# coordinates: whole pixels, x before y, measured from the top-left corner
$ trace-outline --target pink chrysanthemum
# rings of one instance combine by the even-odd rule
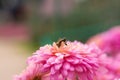
[[[31,64],[19,75],[14,76],[13,80],[50,80],[49,75],[50,74],[41,74],[40,72],[41,66],[36,64]]]
[[[97,73],[97,75],[96,75],[94,80],[115,80],[120,78],[120,63],[119,65],[120,62],[117,60],[111,57],[109,57],[106,55],[105,54],[102,58],[104,61],[103,65],[104,63],[104,67],[101,69],[100,67]]]
[[[89,40],[88,39],[88,43],[94,42],[102,49],[100,50],[104,50],[102,51],[108,54],[107,55],[104,61],[105,62],[107,62],[106,65],[107,70],[108,68],[108,72],[105,73],[104,76],[97,76],[100,78],[96,80],[110,80],[119,79],[120,77],[120,27],[118,26],[119,27],[114,27],[107,31],[97,35],[93,37]],[[104,79],[101,78],[103,77]]]
[[[106,68],[101,70],[102,71],[97,71],[100,73],[98,73],[96,77],[95,75],[95,80],[119,80],[120,78],[120,61],[112,59],[107,59],[109,60],[105,60],[109,63],[107,65],[106,63]],[[106,69],[106,73],[105,71],[105,70]],[[102,72],[103,70],[104,72]]]
[[[109,71],[110,72],[116,76],[114,77],[116,77],[120,78],[120,60],[115,59],[113,58],[109,58],[109,63],[107,67],[107,68]]]
[[[28,62],[27,60],[28,65],[30,64],[34,64],[41,65],[40,72],[41,73],[49,73],[50,77],[50,80],[93,80],[93,79],[96,74],[96,73],[100,66],[100,61],[98,57],[100,57],[101,53],[101,51],[94,45],[85,45],[81,43],[76,41],[72,42],[68,41],[66,43],[61,41],[59,44],[53,43],[53,45],[46,45],[35,52],[33,56],[28,58]]]
[[[97,35],[88,40],[88,43],[95,42],[105,53],[109,53],[109,55],[113,56],[119,53],[120,53],[120,27],[118,26],[119,27],[114,27],[107,31]]]
[[[114,74],[112,73],[111,73],[105,69],[101,69],[103,70],[98,71],[97,76],[95,76],[93,80],[115,80],[116,78]]]

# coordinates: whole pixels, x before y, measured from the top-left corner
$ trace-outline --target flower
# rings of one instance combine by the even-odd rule
[[[109,71],[110,72],[116,76],[114,77],[116,77],[120,78],[120,60],[114,59],[115,58],[110,58],[109,63],[107,67]]]
[[[106,67],[105,70],[104,70],[104,68],[99,71],[98,69],[97,77],[96,75],[94,80],[115,80],[115,79],[119,79],[120,78],[120,62],[116,60],[110,59],[106,61],[109,61],[109,63],[108,64],[106,64],[105,68]],[[104,72],[102,72],[104,70]],[[105,71],[106,70],[106,71]]]
[[[59,46],[55,43],[52,44],[54,45],[46,45],[42,47],[40,47],[40,49],[35,52],[33,56],[29,57],[27,61],[28,65],[33,64],[35,64],[40,65],[40,69],[39,72],[43,74],[49,73],[50,80],[93,80],[93,79],[96,74],[96,73],[101,66],[102,63],[101,62],[99,56],[100,58],[101,53],[102,53],[100,49],[98,48],[93,44],[87,45],[88,44],[83,44],[80,42],[76,41],[72,42],[68,41],[67,42],[61,41],[57,43],[59,44]]]
[[[49,74],[44,74],[40,73],[40,67],[41,69],[40,65],[35,64],[31,64],[19,75],[15,75],[13,80],[42,80],[40,79],[45,80],[51,80],[49,78]]]
[[[90,44],[91,42],[95,42],[98,46],[104,53],[103,54],[107,53],[107,55],[104,59],[104,62],[108,62],[104,64],[106,65],[105,66],[108,71],[107,72],[103,74],[99,73],[99,77],[98,75],[96,80],[114,80],[118,78],[120,78],[120,27],[118,26],[116,27],[114,27],[102,33],[96,35],[89,39],[87,43]],[[100,76],[103,75],[105,76]]]
[[[111,57],[109,57],[106,55],[105,54],[102,58],[104,59],[104,64],[103,62],[104,66],[104,67],[99,68],[99,69],[96,76],[95,76],[93,80],[114,80],[118,78],[120,78],[120,66],[119,61]]]
[[[104,32],[92,37],[92,38],[89,39],[87,43],[95,42],[99,47],[101,49],[106,53],[108,53],[108,55],[113,56],[115,56],[120,53],[120,27],[118,26],[116,27],[114,27],[109,30]]]

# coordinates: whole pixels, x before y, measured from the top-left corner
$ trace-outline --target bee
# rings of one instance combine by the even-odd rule
[[[59,39],[56,43],[56,44],[59,48],[63,42],[66,46],[67,44],[66,43],[66,39],[64,38]]]

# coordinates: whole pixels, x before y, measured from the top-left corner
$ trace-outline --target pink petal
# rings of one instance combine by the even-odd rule
[[[52,66],[50,73],[51,74],[55,74],[56,72],[56,71]]]
[[[55,64],[54,66],[55,70],[59,70],[62,66],[62,63],[58,64]]]
[[[68,71],[66,70],[61,70],[62,75],[66,77],[68,75]]]
[[[83,68],[80,66],[78,66],[74,69],[79,72],[83,72]]]
[[[70,69],[70,64],[67,62],[66,61],[63,65],[63,68],[67,70]]]

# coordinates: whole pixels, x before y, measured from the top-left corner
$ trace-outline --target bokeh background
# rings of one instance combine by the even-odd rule
[[[72,41],[75,40],[81,41],[85,43],[90,37],[96,34],[104,31],[108,29],[113,26],[120,25],[120,4],[119,6],[120,0],[0,0],[0,80],[12,80],[13,75],[20,73],[25,67],[26,65],[26,60],[28,56],[33,55],[31,54],[40,47],[46,44],[52,44],[52,42],[56,41],[60,38],[66,37],[65,38]]]

